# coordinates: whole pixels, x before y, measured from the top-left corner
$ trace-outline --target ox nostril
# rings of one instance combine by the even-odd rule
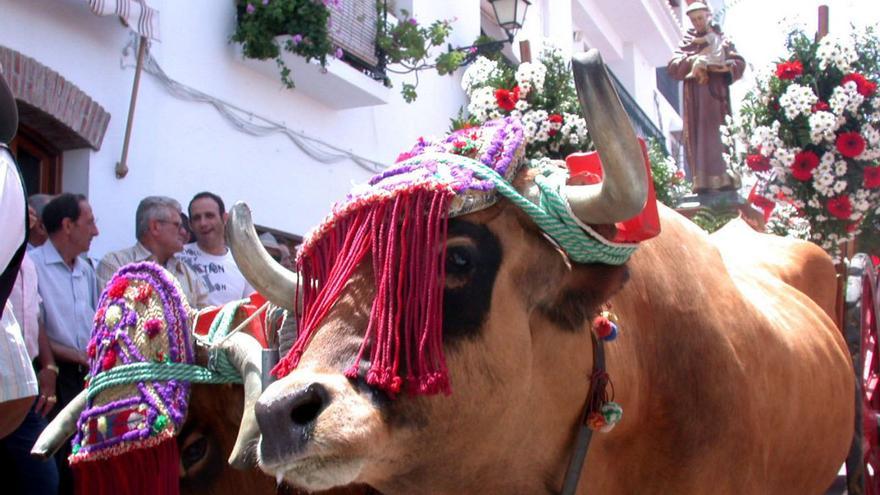
[[[290,417],[294,424],[301,427],[307,425],[315,420],[328,403],[329,395],[325,387],[317,383],[313,383],[300,392],[294,395],[289,405],[290,409]]]
[[[309,442],[317,419],[330,402],[330,395],[326,387],[317,382],[292,392],[288,391],[267,401],[258,400],[255,406],[255,415],[261,431],[260,455],[263,462],[270,463],[279,462],[291,455],[302,451]]]

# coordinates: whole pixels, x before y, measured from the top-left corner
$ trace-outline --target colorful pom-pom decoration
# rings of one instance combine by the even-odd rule
[[[128,286],[128,279],[121,277],[116,277],[107,291],[108,296],[112,298],[119,298],[123,297],[126,290]]]
[[[162,321],[158,319],[150,319],[144,324],[144,328],[147,335],[150,339],[155,337],[162,331],[163,327]]]
[[[622,418],[622,408],[615,402],[611,401],[603,404],[599,411],[592,412],[588,415],[587,424],[590,429],[597,431],[606,433],[611,431]]]
[[[603,341],[612,341],[617,338],[619,331],[616,315],[607,311],[603,311],[593,320],[592,327],[596,337]]]
[[[115,326],[119,321],[122,316],[122,311],[120,307],[116,305],[113,305],[106,309],[105,314],[104,321],[107,327],[111,328]]]

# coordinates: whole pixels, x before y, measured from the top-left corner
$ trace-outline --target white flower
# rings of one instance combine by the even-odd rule
[[[829,100],[829,104],[835,115],[842,116],[845,111],[849,111],[853,115],[857,114],[859,106],[864,102],[864,97],[857,90],[857,85],[853,80],[836,87],[832,90],[832,94]]]
[[[835,138],[835,132],[838,127],[837,119],[834,114],[824,111],[819,111],[809,116],[809,121],[811,141],[815,144],[819,144],[823,141],[833,141]]]
[[[542,63],[523,62],[518,66],[515,76],[518,85],[521,91],[528,94],[533,88],[538,94],[542,92],[546,75],[546,66]]]
[[[461,86],[466,93],[473,98],[471,94],[473,90],[486,83],[489,78],[498,76],[498,67],[496,62],[481,56],[480,56],[467,68],[462,77]]]
[[[819,62],[819,68],[823,70],[833,65],[842,72],[848,72],[852,64],[858,60],[858,55],[855,50],[852,41],[835,35],[826,35],[819,43],[816,53],[817,58]]]
[[[811,88],[793,83],[788,86],[785,92],[779,99],[779,104],[783,107],[786,116],[790,121],[801,115],[809,115],[813,104],[817,102],[818,98]]]
[[[836,176],[842,176],[846,174],[847,170],[847,164],[845,161],[841,160],[841,161],[836,162],[834,171]]]
[[[515,109],[521,112],[525,112],[529,107],[528,101],[521,97],[515,104]]]
[[[470,97],[470,101],[468,105],[468,111],[471,116],[480,121],[488,120],[490,112],[495,109],[497,105],[494,93],[494,89],[490,87],[481,87],[476,89]]]
[[[834,183],[833,190],[835,194],[839,194],[846,190],[847,184],[845,181],[838,181]]]

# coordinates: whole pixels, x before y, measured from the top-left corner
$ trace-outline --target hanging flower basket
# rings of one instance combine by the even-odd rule
[[[245,57],[262,60],[274,59],[278,65],[283,83],[289,88],[294,88],[294,83],[290,69],[281,57],[282,51],[290,52],[305,58],[307,62],[316,60],[322,67],[326,66],[328,53],[339,55],[330,38],[328,30],[328,21],[331,15],[327,5],[337,5],[337,0],[316,1],[312,0],[237,0],[238,23],[230,41],[242,44],[242,51]],[[279,44],[277,37],[287,35],[284,42]]]

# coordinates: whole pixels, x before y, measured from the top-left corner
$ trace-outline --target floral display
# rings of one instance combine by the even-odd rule
[[[788,52],[785,58],[758,74],[755,87],[746,95],[739,117],[728,120],[728,125],[722,128],[722,139],[729,148],[725,158],[733,171],[754,182],[750,200],[766,212],[768,231],[808,238],[839,258],[841,244],[860,234],[867,218],[880,210],[880,94],[876,85],[880,79],[880,42],[872,28],[863,33],[825,37],[817,42],[798,30],[791,32],[786,43]]]
[[[463,74],[461,85],[468,97],[467,117],[453,121],[453,129],[478,125],[505,116],[512,116],[521,120],[527,145],[526,155],[530,158],[563,158],[573,152],[590,150],[591,146],[584,119],[580,114],[579,105],[571,74],[570,66],[559,49],[545,47],[541,53],[539,62],[525,62],[514,68],[504,63],[481,56]]]

